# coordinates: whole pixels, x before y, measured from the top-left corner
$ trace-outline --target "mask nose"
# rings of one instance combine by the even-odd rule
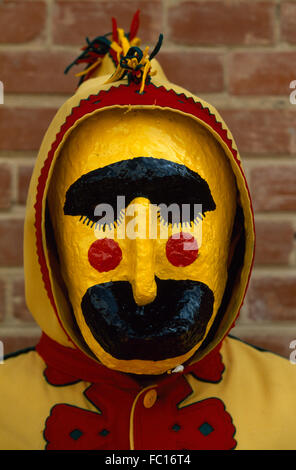
[[[157,294],[157,288],[155,280],[155,256],[156,240],[152,238],[149,230],[151,219],[150,202],[147,198],[137,197],[131,202],[126,211],[126,233],[128,242],[129,258],[129,281],[132,287],[134,299],[138,306],[142,306],[153,302]]]

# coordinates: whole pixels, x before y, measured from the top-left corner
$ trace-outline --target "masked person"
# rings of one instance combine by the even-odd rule
[[[154,57],[160,48],[162,36],[151,55],[140,47],[136,34],[138,19],[136,14],[128,35],[113,22],[113,33],[90,42],[75,62],[87,64],[75,94],[61,107],[50,125],[42,143],[29,189],[25,227],[25,260],[26,294],[28,306],[43,331],[41,339],[36,347],[9,358],[1,365],[0,444],[2,449],[94,450],[239,449],[293,449],[296,445],[294,434],[296,372],[288,360],[250,346],[228,335],[243,302],[253,262],[254,228],[251,202],[239,155],[229,129],[213,107],[185,90],[168,82]]]

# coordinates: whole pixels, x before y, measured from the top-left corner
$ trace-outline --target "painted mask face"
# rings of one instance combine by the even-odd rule
[[[227,279],[227,269],[231,237],[236,207],[236,187],[232,171],[223,151],[208,131],[192,119],[170,111],[117,109],[101,112],[80,124],[68,138],[57,160],[50,185],[48,197],[50,212],[60,259],[60,266],[78,326],[86,343],[98,359],[107,367],[136,374],[160,374],[188,360],[198,348],[206,336],[215,318],[221,303]]]

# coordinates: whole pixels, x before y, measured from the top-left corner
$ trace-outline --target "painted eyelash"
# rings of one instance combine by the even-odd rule
[[[99,230],[103,229],[103,232],[105,232],[107,227],[108,227],[110,231],[112,228],[116,228],[118,224],[117,220],[113,222],[108,224],[101,224],[100,221],[95,221],[91,220],[88,216],[82,216],[84,215],[80,216],[79,222],[82,222],[85,226],[85,224],[91,228],[97,229],[99,226]],[[83,217],[85,219],[82,221]],[[90,224],[91,222],[91,226]]]
[[[163,217],[161,210],[158,210],[157,212],[157,216],[158,220],[166,226],[172,225],[173,226],[177,226],[179,225],[187,227],[187,226],[190,227],[197,225],[200,221],[203,221],[206,215],[206,213],[198,213],[193,221],[192,220],[183,222],[182,223],[180,222],[172,224],[172,222],[168,222],[168,220],[167,219]]]
[[[91,221],[91,219],[90,219],[86,216],[85,216],[82,215],[79,220],[79,222],[81,222],[84,216],[84,218],[84,219],[82,223],[85,224],[86,222],[87,227]]]
[[[91,219],[87,216],[81,215],[79,221],[88,226],[90,226],[91,230],[94,226],[95,231],[98,228],[104,232],[106,231],[106,227],[110,229],[116,229],[119,224],[123,221],[125,211],[122,209],[115,221],[108,224],[104,223],[100,223],[100,220],[96,222]],[[163,217],[162,211],[158,209],[157,213],[157,217],[160,223],[164,224],[165,226],[174,225],[172,226],[179,225],[184,226],[189,228],[196,225],[205,218],[206,214],[204,213],[198,213],[193,221],[187,221],[180,223],[175,223],[173,224]]]

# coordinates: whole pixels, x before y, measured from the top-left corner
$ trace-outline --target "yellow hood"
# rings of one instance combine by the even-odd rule
[[[151,63],[152,68],[158,72],[145,87],[145,93],[139,94],[139,86],[129,82],[125,78],[112,83],[106,83],[114,69],[111,59],[107,54],[100,67],[99,76],[93,76],[81,84],[74,95],[63,104],[54,117],[43,139],[33,173],[28,194],[25,224],[24,249],[25,281],[27,305],[44,333],[60,344],[72,348],[78,348],[88,356],[96,360],[83,340],[75,324],[64,285],[61,278],[55,253],[50,241],[47,208],[47,193],[55,162],[65,141],[76,126],[84,120],[95,114],[111,108],[146,109],[167,109],[191,118],[206,128],[222,146],[229,161],[236,180],[239,196],[238,203],[242,210],[244,223],[244,233],[239,236],[244,239],[244,249],[241,265],[236,268],[235,274],[228,289],[229,295],[225,297],[225,314],[215,322],[215,329],[210,330],[206,344],[197,351],[194,359],[201,359],[220,342],[232,326],[238,314],[244,298],[252,268],[254,245],[254,223],[250,197],[237,148],[232,135],[221,117],[214,107],[186,90],[171,83],[167,80],[158,62],[154,58]]]

